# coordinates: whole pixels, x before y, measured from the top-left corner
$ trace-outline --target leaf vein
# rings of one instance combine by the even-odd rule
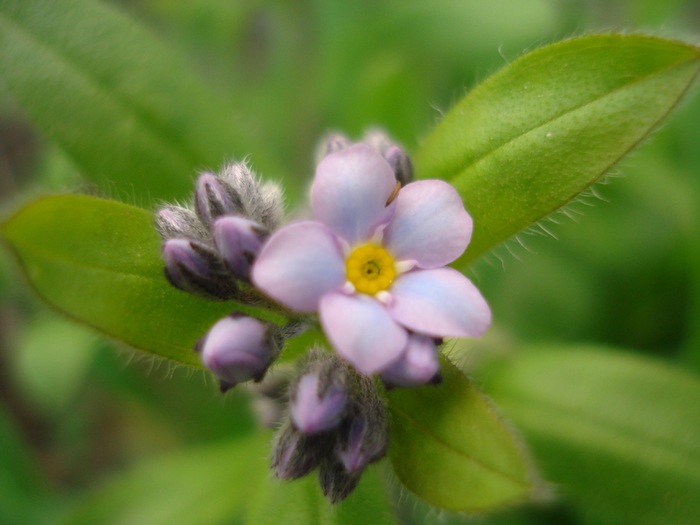
[[[499,476],[511,482],[517,486],[524,487],[529,489],[529,484],[521,480],[510,474],[501,471],[477,459],[473,456],[457,448],[453,445],[439,437],[433,432],[410,416],[404,411],[397,407],[396,403],[391,403],[392,409],[394,411],[403,417],[419,430],[441,445],[451,450],[468,461],[487,471]]]

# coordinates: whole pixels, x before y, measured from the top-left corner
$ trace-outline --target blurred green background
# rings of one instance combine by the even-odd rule
[[[316,141],[328,130],[340,130],[357,139],[368,126],[381,126],[412,151],[444,112],[470,88],[529,49],[589,31],[639,31],[694,42],[700,33],[700,4],[690,0],[352,0],[246,0],[115,0],[109,3],[186,57],[209,85],[231,106],[238,132],[227,159],[248,157],[255,169],[287,187],[289,210],[302,203],[313,169]],[[478,382],[489,392],[491,374],[501,361],[533,344],[611,346],[668,361],[696,376],[700,370],[700,96],[692,91],[678,110],[646,144],[621,162],[609,176],[565,210],[482,258],[468,272],[492,306],[495,323],[486,339],[459,349]],[[256,425],[245,394],[237,391],[222,398],[209,378],[120,348],[50,312],[33,297],[6,250],[0,251],[0,523],[54,523],[67,513],[70,523],[103,523],[100,512],[75,518],[71,509],[106,480],[114,480],[160,455],[179,454],[248,434]],[[0,208],[9,209],[34,195],[78,188],[96,192],[63,149],[36,129],[0,80]],[[556,479],[548,502],[503,511],[486,518],[444,517],[395,488],[397,512],[404,523],[567,524],[621,523],[619,515],[569,489],[566,480]],[[106,196],[153,208],[156,197],[116,186]],[[137,513],[131,521],[122,509],[113,513],[115,523],[161,523]]]

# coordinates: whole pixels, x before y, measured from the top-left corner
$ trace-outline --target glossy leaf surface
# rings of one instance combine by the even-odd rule
[[[666,523],[675,525],[696,523],[700,510],[700,382],[695,376],[657,360],[596,348],[545,348],[526,351],[488,374],[487,391],[522,430],[547,478],[556,483],[579,504],[583,512],[615,523],[644,524]]]
[[[186,62],[175,52],[117,10],[89,0],[57,0],[49,2],[29,2],[22,0],[1,0],[0,5],[0,75],[5,85],[38,127],[67,151],[82,172],[111,194],[117,189],[121,197],[137,198],[141,204],[152,198],[181,198],[191,190],[191,181],[196,169],[218,169],[224,159],[249,153],[235,148],[243,136],[229,106],[206,87]]]
[[[102,332],[112,338],[136,348],[182,363],[199,366],[199,360],[192,350],[194,344],[217,320],[234,310],[265,317],[266,311],[248,308],[233,302],[213,302],[187,294],[172,287],[164,277],[160,249],[160,241],[154,227],[152,214],[139,208],[111,201],[86,196],[64,195],[41,199],[21,209],[2,226],[2,232],[17,255],[28,279],[39,295],[59,311]],[[278,318],[267,314],[272,321]]]
[[[467,252],[455,264],[464,264],[559,209],[596,181],[642,140],[673,108],[695,79],[700,68],[700,50],[689,45],[657,38],[632,35],[592,35],[544,47],[513,62],[471,91],[444,119],[428,137],[415,159],[418,177],[446,179],[457,187],[474,219],[474,234]]]
[[[434,506],[456,512],[476,512],[527,498],[533,491],[536,483],[523,447],[489,402],[463,374],[446,359],[442,359],[443,382],[438,386],[428,385],[413,389],[396,389],[389,392],[389,406],[392,418],[390,456],[395,472],[404,485],[412,492]]]

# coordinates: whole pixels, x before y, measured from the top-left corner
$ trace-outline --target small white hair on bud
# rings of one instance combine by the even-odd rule
[[[260,180],[245,162],[227,164],[221,171],[219,176],[238,192],[243,209],[243,216],[261,224],[271,231],[279,227],[284,215],[284,201],[282,189],[277,183],[271,182],[262,183]]]
[[[157,211],[155,221],[157,230],[163,241],[173,238],[187,237],[201,240],[207,238],[207,233],[205,229],[195,213],[191,209],[175,205],[169,204],[162,207]]]

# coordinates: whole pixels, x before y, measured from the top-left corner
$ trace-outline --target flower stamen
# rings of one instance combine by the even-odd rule
[[[390,254],[382,247],[370,244],[366,244],[353,250],[346,261],[346,273],[348,282],[352,284],[357,292],[373,295],[388,289],[396,276],[394,261]]]

